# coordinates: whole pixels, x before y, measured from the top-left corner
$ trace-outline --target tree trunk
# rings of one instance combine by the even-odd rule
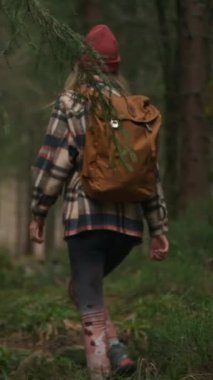
[[[96,1],[98,0],[87,0],[86,5],[86,14],[88,22],[90,25],[91,26],[95,26],[93,25],[97,23],[96,22],[100,14],[99,13],[98,3],[100,3]]]
[[[56,216],[55,207],[54,209],[52,208],[49,213],[46,224],[45,243],[45,258],[48,259],[53,259],[56,257],[55,252],[55,236],[56,230],[55,232],[56,224]]]
[[[174,11],[175,21],[171,26],[171,15],[170,15],[166,4],[161,0],[156,0],[156,4],[161,38],[161,57],[162,71],[165,88],[165,122],[162,122],[165,126],[165,180],[166,198],[169,205],[170,213],[174,215],[177,211],[177,206],[179,195],[178,188],[179,174],[179,102],[180,96],[179,81],[180,69],[178,64],[180,52],[179,35],[180,30],[179,19],[179,7],[175,0],[171,12]]]
[[[30,166],[28,167],[28,171],[27,173],[28,175],[26,179],[26,200],[25,223],[26,228],[25,233],[25,237],[24,254],[27,255],[32,255],[33,253],[33,244],[31,240],[30,239],[29,230],[29,226],[32,219],[32,214],[30,206],[31,204],[32,185],[31,174]]]
[[[205,96],[207,80],[208,66],[208,1],[205,2],[196,0],[179,0],[181,11],[181,124],[182,128],[181,151],[181,202],[183,206],[193,199],[204,196],[208,193],[208,152],[209,148],[208,127],[205,117]]]
[[[35,148],[35,130],[36,120],[35,115],[31,114],[31,118],[26,114],[24,114],[23,119],[23,123],[28,123],[29,127],[25,133],[25,138],[27,143],[23,149],[25,148],[25,154],[23,158],[23,164],[18,168],[19,174],[19,180],[23,183],[18,186],[23,186],[23,194],[18,195],[24,203],[19,211],[18,211],[21,216],[17,217],[22,219],[22,223],[23,225],[19,227],[22,231],[21,244],[21,250],[24,255],[33,255],[33,244],[30,239],[29,230],[29,226],[32,219],[31,205],[32,193],[32,177],[31,166],[35,158],[34,152]]]
[[[100,2],[97,0],[81,0],[78,4],[78,12],[80,16],[80,20],[82,27],[83,33],[87,33],[90,28],[96,24],[100,23]]]
[[[20,174],[18,170],[16,184],[16,192],[17,196],[16,203],[16,247],[15,252],[16,250],[16,255],[22,255],[24,251],[26,233],[25,229],[26,229],[24,218],[25,213],[22,211],[25,210],[26,196],[26,189],[25,184],[22,178],[20,178]]]

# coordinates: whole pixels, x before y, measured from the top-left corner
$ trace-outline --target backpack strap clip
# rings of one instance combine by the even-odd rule
[[[119,128],[119,121],[117,120],[112,120],[111,119],[110,124],[113,129],[115,129]]]

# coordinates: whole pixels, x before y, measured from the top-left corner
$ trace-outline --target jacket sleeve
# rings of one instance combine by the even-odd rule
[[[154,236],[164,234],[168,232],[168,215],[167,208],[165,200],[162,186],[159,175],[158,174],[158,179],[156,185],[156,194],[151,198],[147,200],[142,202],[142,205],[144,216],[147,222],[150,235],[150,236]]]
[[[31,207],[33,215],[44,217],[46,216],[51,205],[54,204],[58,196],[61,192],[64,184],[67,179],[71,174],[74,166],[75,159],[78,153],[76,144],[75,143],[75,138],[69,129],[67,116],[62,104],[60,97],[56,101],[46,133],[43,145],[41,146],[34,165],[32,168],[33,176],[33,190]]]

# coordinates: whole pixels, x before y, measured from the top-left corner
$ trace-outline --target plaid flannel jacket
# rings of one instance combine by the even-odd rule
[[[157,235],[167,232],[167,210],[160,180],[156,185],[156,195],[151,199],[138,203],[125,203],[103,202],[89,199],[84,192],[81,185],[80,172],[82,165],[86,126],[86,113],[89,112],[87,103],[84,98],[80,98],[72,91],[68,91],[61,95],[56,101],[47,130],[43,145],[41,147],[33,167],[33,179],[32,212],[34,216],[45,217],[48,213],[49,208],[54,204],[59,195],[63,192],[64,199],[63,208],[64,234],[65,238],[78,233],[82,231],[99,229],[110,230],[141,238],[143,233],[143,220],[145,216],[151,236]]]

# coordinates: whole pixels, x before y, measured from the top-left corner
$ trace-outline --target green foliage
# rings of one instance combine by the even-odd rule
[[[74,376],[73,379],[80,380],[84,380],[88,379],[86,371],[81,368],[77,366],[69,359],[58,356],[52,357],[39,351],[35,352],[34,354],[21,352],[5,349],[0,349],[0,380],[7,380],[11,379],[18,380],[42,380],[46,379],[59,380],[66,380],[71,374]],[[11,373],[10,377],[7,376],[10,371]]]
[[[210,202],[207,206],[192,208],[184,218],[171,223],[170,232],[171,247],[169,260],[161,263],[151,262],[147,256],[147,245],[141,253],[141,247],[136,249],[126,260],[106,281],[106,299],[123,340],[129,345],[131,353],[138,361],[138,373],[132,380],[178,380],[192,377],[197,380],[212,380],[213,349],[212,338],[213,333],[212,270],[212,241],[211,236],[212,226]],[[56,271],[53,266],[43,264],[42,271],[39,265],[22,263],[23,270],[20,274],[19,264],[15,266],[2,255],[0,270],[8,274],[11,280],[9,288],[0,291],[0,314],[1,333],[0,339],[8,349],[2,348],[0,358],[3,379],[57,379],[65,379],[72,375],[75,380],[86,379],[85,360],[82,360],[83,354],[75,354],[76,333],[79,337],[79,317],[77,311],[67,298],[66,293],[65,279],[68,275],[68,271],[62,268],[65,263],[61,262],[61,269]],[[190,221],[197,218],[201,227],[198,239],[199,228]],[[42,349],[42,345],[47,348],[45,352],[35,350],[36,345]],[[16,272],[21,281],[12,283]],[[64,278],[64,283],[62,287],[55,285]],[[31,349],[26,344],[26,337],[31,344]],[[19,338],[18,346],[21,350],[17,351],[17,334]],[[14,274],[11,278],[11,270]]]
[[[0,269],[1,267],[0,274],[0,285],[1,289],[3,289],[12,286],[14,289],[14,285],[21,286],[21,285],[23,281],[23,276],[24,272],[22,267],[20,267],[16,268],[13,264],[11,259],[10,254],[7,250],[3,249],[1,249],[0,254]]]
[[[20,361],[24,359],[25,355],[22,351],[22,353],[15,352],[11,352],[7,349],[3,348],[0,347],[0,379],[3,380],[9,380],[9,378],[7,374],[13,370],[16,369]]]
[[[188,373],[192,368],[194,372],[200,373],[204,367],[207,372],[211,372],[212,352],[212,342],[211,337],[213,332],[212,325],[212,302],[210,297],[201,298],[196,300],[199,305],[199,309],[185,300],[181,300],[175,295],[168,294],[160,298],[156,296],[141,298],[137,301],[133,308],[134,312],[132,318],[126,321],[120,323],[120,327],[124,331],[129,331],[134,337],[134,346],[133,348],[136,353],[141,352],[149,362],[157,363],[158,371],[164,374],[168,379],[172,378],[179,379]]]
[[[38,330],[44,332],[48,330],[48,322],[54,321],[55,328],[59,331],[63,331],[65,328],[63,321],[69,319],[75,319],[79,316],[75,311],[71,309],[68,301],[66,298],[66,293],[54,288],[46,288],[45,291],[38,291],[34,294],[29,294],[25,291],[22,291],[22,298],[19,297],[19,292],[14,291],[10,291],[8,295],[8,300],[5,304],[4,308],[0,313],[2,332],[7,333],[20,329],[22,331],[29,331],[35,334]]]
[[[0,251],[0,264],[1,268],[0,285],[1,289],[13,289],[16,284],[18,288],[29,289],[33,289],[38,286],[38,281],[44,286],[51,285],[49,284],[55,285],[57,281],[62,281],[68,275],[69,271],[69,267],[67,268],[63,259],[60,258],[61,254],[57,253],[60,255],[56,262],[54,260],[46,262],[40,261],[30,261],[26,259],[20,262],[16,260],[11,259],[10,252],[2,248]]]
[[[48,58],[49,64],[57,65],[58,69],[63,72],[66,67],[73,68],[74,64],[85,54],[90,57],[91,65],[81,69],[86,77],[86,82],[94,82],[93,75],[98,73],[106,84],[111,85],[111,82],[107,75],[103,74],[99,67],[99,62],[101,65],[101,57],[91,48],[84,42],[83,36],[73,30],[66,24],[53,17],[47,9],[37,0],[26,0],[20,1],[8,0],[10,1],[1,0],[1,7],[3,11],[7,16],[10,21],[12,34],[7,45],[1,54],[7,58],[11,53],[18,43],[26,41],[33,50],[37,56],[37,64],[43,61],[44,57]],[[52,60],[50,58],[49,54],[51,54]]]
[[[63,281],[67,273],[66,269],[62,268],[60,264],[56,265],[48,263],[46,265],[37,263],[24,263],[17,265],[12,264],[11,260],[6,259],[3,251],[0,257],[1,269],[0,284],[4,301],[4,308],[0,308],[1,333],[5,334],[13,332],[19,329],[22,331],[29,331],[35,334],[38,330],[43,332],[47,331],[49,321],[54,321],[56,329],[64,331],[64,320],[69,319],[77,320],[78,314],[70,307],[66,289],[66,285]],[[55,286],[57,281],[63,284],[61,289]],[[20,291],[23,293],[20,298]],[[38,284],[40,285],[38,289]]]
[[[12,378],[16,380],[41,380],[46,379],[59,380],[57,379],[65,380],[69,378],[71,373],[74,379],[87,379],[87,375],[85,370],[80,369],[73,363],[68,359],[64,358],[57,357],[53,358],[37,353],[39,354],[29,356],[25,362],[23,366],[23,362]]]
[[[8,17],[12,24],[13,34],[8,44],[5,48],[2,53],[7,56],[11,50],[17,43],[17,38],[25,39],[27,38],[29,44],[36,50],[46,47],[46,43],[51,46],[57,59],[64,64],[64,60],[71,59],[75,60],[85,51],[85,47],[82,37],[73,31],[64,24],[58,21],[53,17],[49,13],[37,0],[13,1],[7,1],[1,0],[1,5],[2,9]],[[40,34],[42,37],[41,46],[36,46],[35,42],[29,28],[29,23],[33,22],[40,30]],[[56,46],[60,46],[60,54],[57,50]],[[42,49],[39,53],[43,53]]]

